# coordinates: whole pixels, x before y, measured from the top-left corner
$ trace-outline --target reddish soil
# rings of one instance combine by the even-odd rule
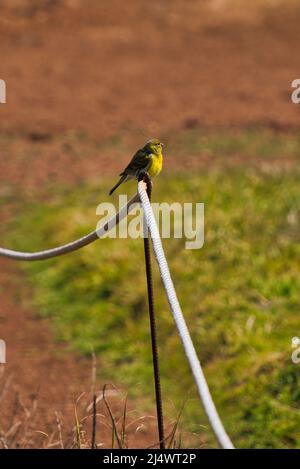
[[[7,340],[7,364],[0,366],[0,403],[1,407],[0,424],[0,446],[41,447],[61,447],[57,422],[57,414],[62,427],[63,442],[68,447],[72,446],[75,436],[75,404],[80,397],[77,407],[79,419],[86,419],[82,429],[83,439],[89,442],[92,424],[91,416],[92,410],[87,408],[92,401],[93,392],[101,398],[103,384],[93,380],[92,376],[94,368],[92,361],[67,351],[67,347],[56,342],[50,330],[47,322],[20,305],[18,301],[22,295],[22,276],[15,270],[15,264],[0,258],[0,317],[1,337]],[[133,447],[146,447],[156,443],[155,420],[150,416],[143,417],[129,402],[127,418],[127,444]],[[101,447],[111,447],[111,438],[110,421],[102,399],[100,399],[97,410],[99,414],[97,444]],[[124,403],[124,392],[113,390],[109,385],[107,399],[111,406],[116,420],[121,419]],[[45,432],[48,436],[37,432]]]
[[[296,47],[299,42],[300,6],[295,2],[256,1],[248,7],[231,9],[231,1],[212,0],[188,2],[183,0],[163,1],[71,0],[5,0],[0,4],[0,47],[1,59],[0,78],[7,82],[7,104],[0,106],[0,196],[16,186],[20,192],[32,187],[38,192],[42,185],[54,181],[75,182],[120,169],[123,163],[114,159],[114,150],[100,145],[117,134],[130,141],[133,149],[147,135],[161,135],[191,127],[214,128],[238,128],[254,124],[264,125],[280,131],[292,131],[298,128],[299,108],[290,101],[290,84],[299,74],[299,61]],[[12,374],[11,384],[2,400],[7,403],[2,413],[0,436],[6,427],[8,416],[15,412],[12,426],[38,394],[34,429],[50,433],[56,428],[54,411],[62,412],[64,420],[63,432],[70,430],[74,421],[74,402],[83,390],[89,392],[91,369],[89,361],[64,352],[64,347],[55,343],[47,321],[39,318],[19,305],[17,292],[22,286],[22,278],[13,262],[0,259],[0,337],[6,338],[8,345],[8,362],[5,369],[5,378]],[[149,425],[144,432],[129,432],[130,446],[148,446],[156,442],[153,426]],[[30,436],[27,446],[45,445],[45,435]],[[19,404],[16,412],[12,409],[16,390],[20,393],[25,407]],[[202,162],[194,159],[191,164],[196,167]],[[108,446],[109,439],[100,440]]]
[[[230,9],[233,0],[201,0],[190,2],[175,0],[171,2],[133,0],[126,2],[115,0],[68,0],[8,0],[1,3],[0,18],[0,48],[1,60],[0,77],[7,81],[7,105],[0,105],[0,150],[0,182],[6,185],[38,186],[49,181],[84,180],[94,175],[119,171],[128,158],[127,154],[116,156],[112,148],[100,146],[108,139],[117,136],[130,143],[133,152],[148,136],[171,134],[187,128],[239,128],[249,125],[263,125],[279,131],[289,131],[299,128],[299,106],[291,103],[291,81],[298,76],[298,57],[295,46],[299,41],[300,4],[296,2],[254,0],[245,12],[243,8]],[[189,158],[188,154],[184,164],[197,169],[203,158]],[[172,156],[172,167],[181,163]]]

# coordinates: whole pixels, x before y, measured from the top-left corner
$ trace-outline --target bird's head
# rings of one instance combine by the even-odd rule
[[[162,152],[163,142],[162,144],[159,140],[155,138],[150,140],[145,144],[144,148],[147,153],[147,154],[151,154],[160,155]]]

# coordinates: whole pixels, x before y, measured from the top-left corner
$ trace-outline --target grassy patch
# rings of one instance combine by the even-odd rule
[[[193,155],[205,154],[212,157],[217,157],[221,159],[228,158],[235,156],[241,156],[248,159],[267,158],[285,159],[286,158],[300,158],[300,134],[296,133],[292,134],[277,132],[271,129],[254,126],[240,130],[206,132],[204,129],[202,131],[197,128],[187,130],[178,134],[176,140],[172,135],[172,145],[174,145],[174,150],[187,152]]]
[[[297,366],[291,363],[291,338],[299,333],[299,217],[300,173],[263,172],[258,170],[246,169],[233,171],[213,171],[198,175],[165,176],[155,184],[154,201],[200,201],[205,203],[205,246],[199,250],[186,250],[182,239],[165,240],[164,244],[177,291],[216,402],[230,434],[238,447],[299,447],[299,375]],[[142,240],[106,239],[71,255],[50,261],[26,264],[22,266],[31,285],[35,307],[39,313],[50,318],[58,339],[68,342],[75,349],[87,354],[93,349],[99,354],[102,379],[114,379],[127,385],[131,394],[152,396],[152,373]],[[9,240],[17,249],[32,250],[52,246],[77,237],[94,228],[98,220],[94,209],[100,201],[107,201],[107,182],[96,186],[88,186],[73,190],[59,189],[46,204],[32,203],[23,209],[23,213],[14,220],[9,232],[16,234]],[[156,270],[154,278],[162,364],[163,390],[170,412],[174,405],[177,409],[186,395],[190,396],[184,412],[185,422],[192,431],[205,432],[209,441],[213,442],[208,429],[200,430],[200,425],[207,424],[197,402],[194,387]]]

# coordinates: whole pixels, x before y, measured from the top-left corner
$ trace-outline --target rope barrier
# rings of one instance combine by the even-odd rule
[[[145,258],[147,285],[150,326],[151,336],[152,354],[154,375],[155,393],[156,400],[157,420],[159,440],[160,449],[165,449],[164,423],[160,376],[157,336],[156,318],[154,304],[153,282],[152,278],[151,255],[149,236],[149,231],[144,222],[144,227],[146,230],[144,233],[144,246]],[[139,175],[139,180],[145,181],[146,184],[149,201],[151,201],[152,186],[152,182],[149,176],[146,172],[141,172]]]
[[[55,248],[31,253],[13,250],[0,247],[0,256],[21,261],[35,261],[48,259],[69,253],[88,245],[97,240],[121,221],[130,211],[134,205],[140,201],[142,205],[147,226],[150,232],[155,255],[159,268],[162,280],[173,316],[176,325],[195,381],[202,404],[217,440],[222,448],[227,449],[234,449],[233,445],[223,426],[214,404],[200,363],[198,358],[181,309],[171,277],[161,241],[158,229],[147,193],[145,183],[141,180],[138,184],[138,193],[114,216],[100,228],[74,241]]]
[[[194,346],[181,309],[170,273],[162,245],[158,229],[151,205],[143,181],[138,182],[138,191],[144,212],[146,223],[151,235],[154,251],[159,268],[161,276],[168,300],[173,316],[176,325],[194,378],[203,407],[217,440],[222,448],[227,449],[234,449],[233,445],[223,426],[214,404],[199,360],[196,353]]]
[[[2,248],[0,248],[0,256],[21,261],[30,261],[45,260],[72,252],[90,244],[97,240],[121,221],[130,211],[133,207],[133,205],[139,202],[139,197],[137,193],[133,198],[129,200],[127,204],[122,207],[118,213],[114,216],[100,228],[86,235],[85,236],[67,244],[55,248],[32,253],[24,252]]]

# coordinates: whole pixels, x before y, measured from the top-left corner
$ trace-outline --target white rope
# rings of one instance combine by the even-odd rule
[[[144,181],[140,181],[138,185],[138,191],[141,203],[144,211],[145,219],[151,235],[154,251],[168,300],[189,364],[195,380],[204,409],[215,435],[221,447],[225,449],[234,449],[233,445],[223,426],[211,396],[201,365],[198,358],[191,338],[182,312],[170,274],[153,211],[147,194]]]
[[[18,251],[0,247],[0,256],[6,257],[11,259],[23,261],[33,261],[49,259],[55,257],[77,250],[97,240],[121,221],[130,211],[137,202],[139,202],[139,196],[137,194],[129,200],[128,203],[123,206],[118,213],[102,226],[96,230],[70,243],[50,249],[32,253]]]

